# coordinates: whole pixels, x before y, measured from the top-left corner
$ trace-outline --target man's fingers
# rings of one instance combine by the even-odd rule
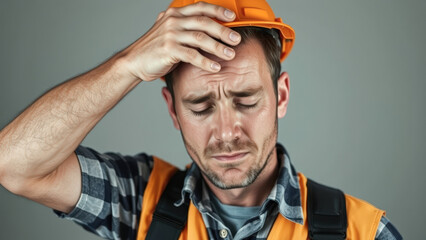
[[[180,46],[180,48],[179,46],[175,55],[178,60],[177,62],[180,61],[184,62],[189,63],[197,67],[210,72],[216,72],[220,71],[221,67],[220,64],[202,55],[200,52],[193,48]]]
[[[203,2],[200,2],[193,4],[181,8],[177,8],[174,10],[176,10],[181,14],[185,16],[189,16],[200,15],[206,16],[220,20],[226,22],[232,21],[236,18],[234,17],[236,16],[234,12],[230,10],[220,6],[207,3]],[[174,8],[171,8],[166,11],[168,11]]]
[[[165,14],[165,12],[163,11],[159,13],[156,20],[157,21],[162,18]]]
[[[196,31],[188,31],[181,33],[177,40],[183,45],[199,48],[204,51],[217,56],[223,59],[227,60],[231,60],[235,55],[235,51],[231,48],[223,44],[212,38],[204,32]]]
[[[158,14],[156,22],[149,32],[143,36],[137,41],[126,49],[128,62],[129,72],[134,76],[147,81],[155,79],[166,74],[180,62],[185,62],[209,72],[216,72],[220,71],[221,67],[219,63],[209,57],[216,56],[225,60],[230,60],[234,58],[235,54],[234,50],[226,45],[234,46],[238,45],[241,39],[240,35],[231,29],[220,24],[217,20],[224,22],[229,22],[234,20],[236,16],[235,13],[223,7],[202,2],[178,8],[170,8]],[[208,54],[201,53],[203,51]]]
[[[234,46],[238,44],[240,40],[240,35],[236,32],[231,29],[220,24],[216,22],[210,18],[205,16],[193,16],[189,17],[183,18],[179,21],[183,21],[178,25],[183,27],[185,30],[194,31],[202,31],[213,37],[222,41],[230,45]]]

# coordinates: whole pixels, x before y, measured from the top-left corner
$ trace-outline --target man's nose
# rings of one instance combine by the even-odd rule
[[[214,127],[214,135],[215,139],[220,141],[227,142],[231,142],[236,139],[240,138],[241,132],[241,123],[237,112],[230,106],[228,107],[223,107],[218,110],[215,114],[216,114],[213,125]]]

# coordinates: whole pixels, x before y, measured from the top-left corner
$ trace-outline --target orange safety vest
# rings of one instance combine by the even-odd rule
[[[154,156],[154,162],[153,169],[144,193],[137,240],[145,240],[156,206],[169,180],[177,170],[176,167]],[[374,239],[381,217],[386,213],[376,208],[367,202],[345,194],[348,226],[347,231],[347,240],[363,240]],[[278,214],[277,218],[271,230],[267,239],[278,239],[299,240],[308,239],[308,225],[306,219],[303,225],[293,222]],[[201,214],[191,201],[189,208],[187,224],[180,235],[179,240],[208,240],[208,235]],[[304,216],[308,216],[306,207],[307,197],[306,177],[302,174],[298,173],[303,211]]]

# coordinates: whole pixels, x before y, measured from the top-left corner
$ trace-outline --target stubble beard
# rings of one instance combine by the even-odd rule
[[[278,122],[276,117],[273,129],[266,137],[262,146],[260,158],[264,157],[266,152],[268,152],[264,161],[258,159],[253,166],[252,165],[240,182],[225,183],[221,176],[221,175],[209,168],[206,164],[202,164],[200,155],[192,145],[188,143],[185,138],[182,132],[181,132],[183,140],[189,155],[198,166],[205,177],[215,186],[223,190],[242,188],[246,187],[253,183],[265,168],[270,161],[272,155],[275,150],[275,145],[277,138],[278,126]],[[219,142],[218,144],[207,146],[204,152],[204,156],[208,156],[204,159],[206,159],[215,153],[231,152],[233,151],[249,149],[257,153],[258,149],[255,143],[251,140],[243,141],[235,140],[228,143]],[[230,169],[238,166],[238,163],[228,163],[221,165],[221,167]],[[266,149],[271,145],[271,142],[275,142],[270,149]],[[195,157],[199,161],[194,161],[194,155]],[[201,164],[200,166],[197,162]]]

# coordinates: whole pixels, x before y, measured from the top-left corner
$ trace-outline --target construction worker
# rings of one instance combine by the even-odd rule
[[[160,13],[152,28],[135,42],[94,69],[56,87],[41,97],[0,132],[0,183],[11,192],[53,208],[59,216],[70,219],[102,237],[109,239],[160,239],[152,226],[159,217],[155,214],[160,198],[178,169],[159,158],[142,153],[131,157],[118,154],[103,154],[79,145],[95,124],[132,89],[142,82],[165,78],[167,85],[162,92],[174,125],[181,132],[186,149],[193,162],[186,171],[174,207],[186,206],[184,224],[173,237],[185,239],[403,239],[381,210],[365,202],[345,194],[343,203],[345,215],[339,207],[336,215],[344,229],[339,238],[334,238],[327,228],[322,232],[321,227],[310,229],[309,222],[322,226],[333,225],[327,215],[318,221],[313,219],[321,214],[321,209],[314,213],[308,211],[310,189],[305,176],[296,172],[284,147],[277,143],[277,119],[285,116],[289,99],[290,80],[286,72],[281,73],[280,64],[289,54],[295,38],[293,29],[276,17],[265,1],[210,1],[206,2],[175,0],[165,12]],[[166,234],[172,232],[167,224],[158,228]],[[175,222],[166,218],[165,222]]]

